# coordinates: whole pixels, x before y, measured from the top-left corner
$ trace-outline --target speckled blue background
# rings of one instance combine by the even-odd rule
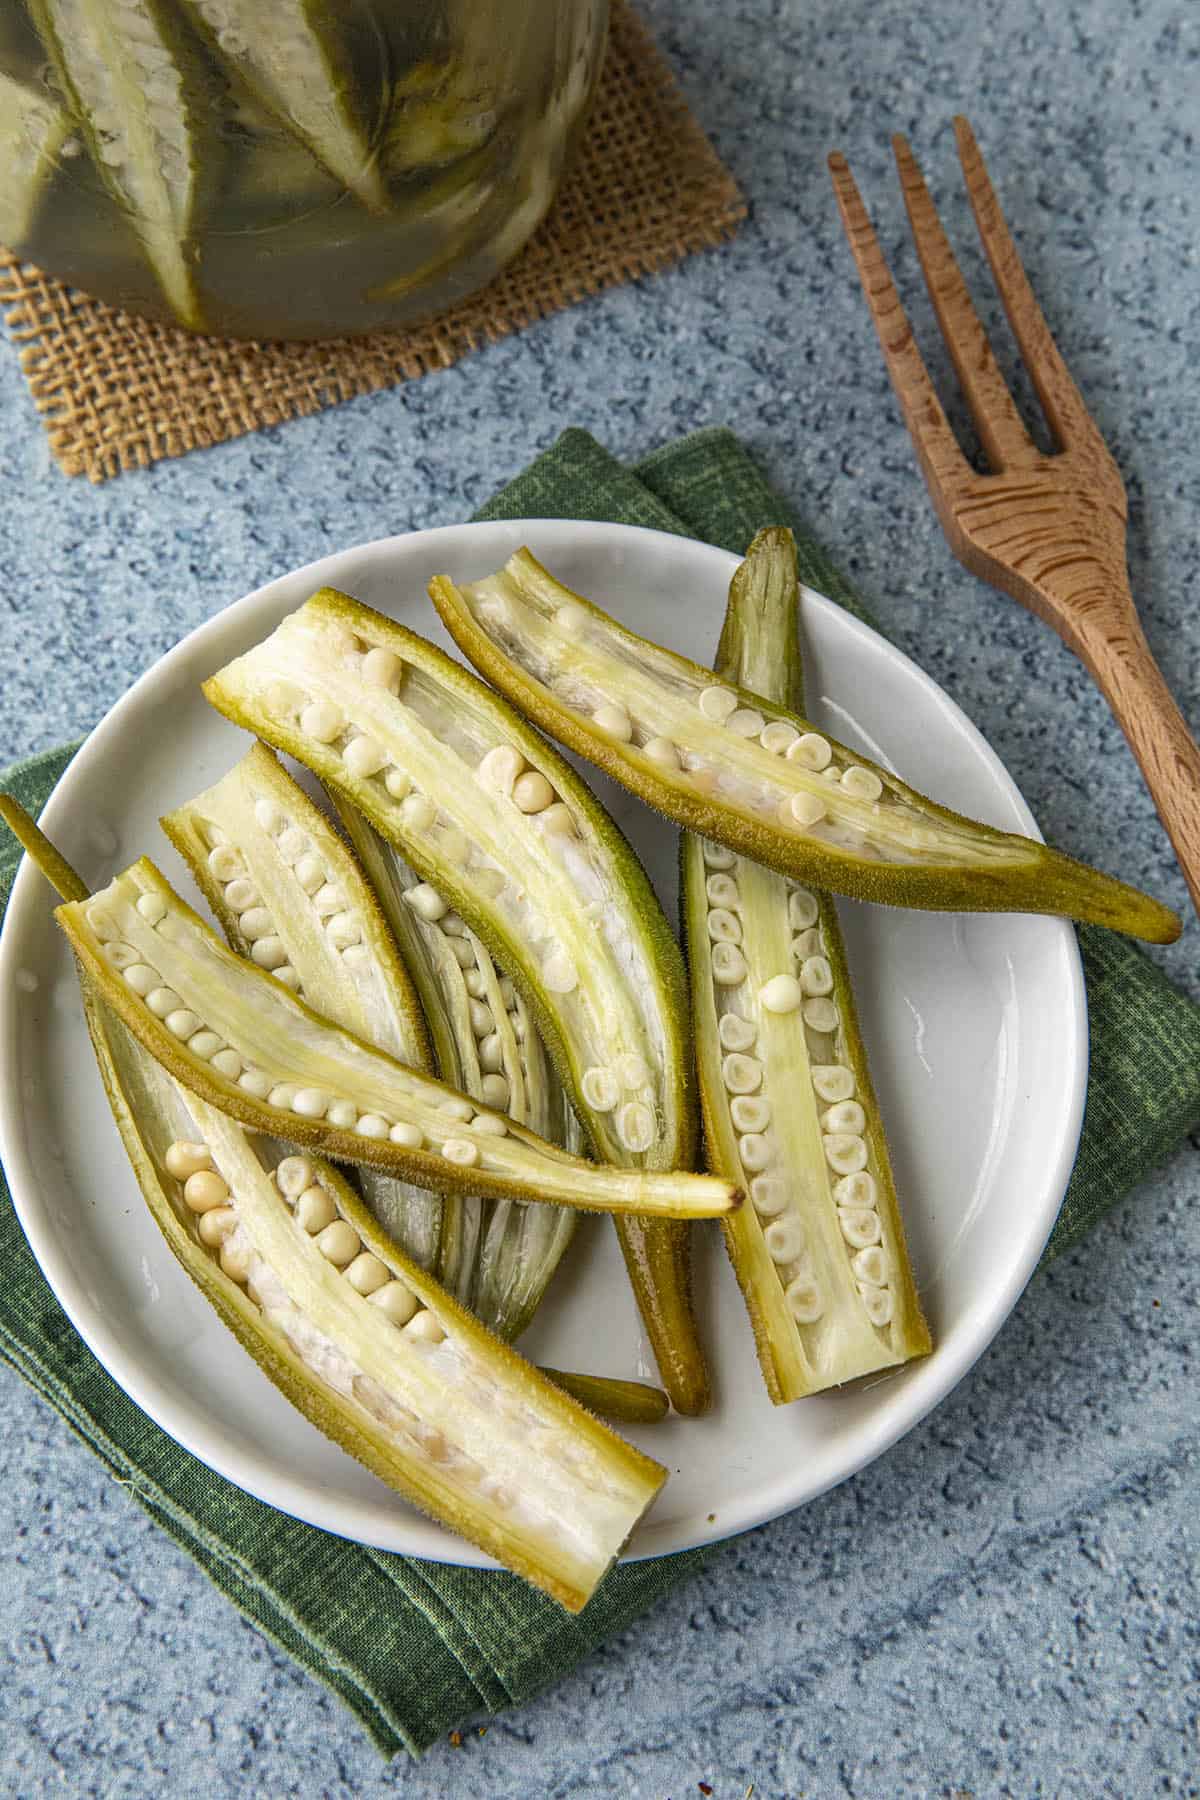
[[[631,458],[699,423],[729,422],[812,521],[875,612],[980,724],[1014,773],[1051,839],[1187,908],[1185,889],[1122,739],[1084,675],[1045,627],[967,577],[946,551],[898,421],[829,196],[824,152],[847,150],[913,302],[917,278],[887,157],[889,131],[910,133],[960,244],[972,236],[953,167],[951,114],[970,112],[1050,322],[1123,469],[1131,496],[1131,569],[1148,634],[1186,713],[1200,722],[1198,407],[1200,8],[1167,0],[1027,1],[643,0],[695,109],[751,199],[752,219],[732,246],[573,310],[420,383],[93,489],[56,473],[10,348],[0,349],[0,756],[6,759],[85,730],[157,654],[232,598],[296,564],[368,537],[462,518],[570,422]],[[882,1461],[804,1511],[720,1548],[705,1572],[535,1704],[412,1764],[383,1765],[336,1703],[247,1627],[15,1378],[3,1373],[0,1788],[5,1794],[367,1796],[399,1788],[414,1797],[687,1796],[707,1781],[716,1799],[891,1795],[1140,1796],[1199,1793],[1195,1390],[1200,1144],[1194,1143],[1028,1291],[1006,1329],[951,1399]],[[1196,919],[1161,963],[1198,998]]]

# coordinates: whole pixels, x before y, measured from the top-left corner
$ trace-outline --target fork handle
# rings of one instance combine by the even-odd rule
[[[1111,621],[1100,632],[1084,633],[1075,646],[1100,687],[1139,764],[1161,820],[1168,833],[1198,914],[1200,910],[1200,750],[1153,656],[1131,603],[1118,625]]]

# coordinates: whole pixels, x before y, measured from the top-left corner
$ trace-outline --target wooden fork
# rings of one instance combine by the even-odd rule
[[[990,473],[980,475],[969,465],[945,417],[848,164],[839,152],[828,157],[838,205],[896,393],[936,510],[952,549],[970,571],[1009,594],[1051,624],[1095,678],[1134,752],[1200,911],[1200,752],[1149,650],[1130,593],[1126,562],[1127,502],[1122,478],[1057,348],[1019,258],[969,124],[955,119],[958,152],[974,215],[999,293],[1058,449],[1047,456],[1030,439],[1001,373],[917,163],[905,138],[896,136],[893,146],[911,228],[935,312],[983,445]]]

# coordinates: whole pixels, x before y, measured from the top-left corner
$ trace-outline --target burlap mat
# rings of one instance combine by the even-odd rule
[[[449,366],[468,352],[611,285],[664,268],[693,250],[720,243],[746,214],[741,195],[686,106],[670,70],[626,0],[614,0],[610,46],[590,127],[552,214],[519,258],[482,293],[426,325],[355,339],[302,344],[254,343],[196,337],[116,311],[0,251],[0,301],[54,454],[63,471],[101,481],[120,472],[221,441]]]

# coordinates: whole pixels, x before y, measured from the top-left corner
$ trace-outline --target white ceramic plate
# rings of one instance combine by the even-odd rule
[[[715,1372],[716,1402],[710,1415],[630,1433],[672,1470],[665,1491],[629,1546],[633,1557],[680,1550],[745,1529],[794,1507],[865,1466],[941,1400],[981,1353],[1020,1295],[1053,1223],[1075,1154],[1086,1078],[1085,1000],[1074,934],[1063,922],[1029,916],[926,915],[847,905],[842,910],[862,1018],[890,1140],[916,1274],[937,1347],[929,1359],[864,1387],[774,1409],[762,1386],[739,1296],[714,1227],[696,1229],[697,1305]],[[51,892],[26,862],[15,885],[0,949],[0,1147],[20,1219],[45,1275],[80,1334],[121,1386],[176,1440],[240,1487],[316,1526],[383,1548],[471,1564],[487,1559],[417,1514],[298,1415],[263,1376],[174,1262],[141,1199],[109,1115],[82,1020],[71,956],[51,917]],[[321,584],[333,584],[446,644],[424,587],[434,572],[476,579],[526,541],[557,575],[647,635],[707,662],[716,642],[734,557],[683,539],[615,525],[528,521],[444,528],[381,541],[333,556],[272,582],[201,627],[143,676],[93,733],[61,781],[43,822],[64,851],[94,885],[146,851],[197,900],[156,819],[219,777],[248,744],[200,698],[200,680],[257,640]],[[997,758],[954,704],[903,655],[826,600],[806,591],[803,618],[812,717],[948,805],[1003,827],[1035,834],[1032,816]],[[618,1375],[654,1375],[612,1233],[603,1219],[586,1221],[523,1348],[548,1364]],[[591,774],[674,912],[676,836],[630,797]]]

